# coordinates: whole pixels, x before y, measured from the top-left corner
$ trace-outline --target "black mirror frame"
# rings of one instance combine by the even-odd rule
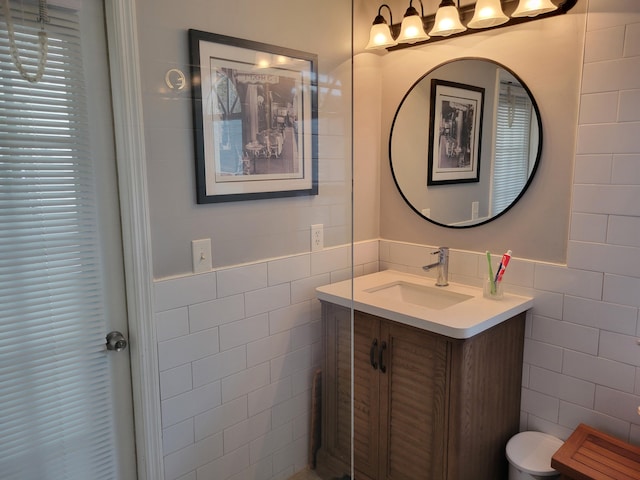
[[[460,57],[440,64],[436,66],[417,79],[405,94],[402,99],[397,109],[392,122],[389,137],[388,151],[390,168],[394,182],[399,193],[410,208],[420,217],[438,226],[455,229],[464,229],[476,227],[492,222],[506,213],[521,199],[533,181],[538,168],[541,161],[544,135],[541,114],[536,100],[528,86],[513,70],[494,60],[488,58],[478,57]],[[484,221],[469,225],[448,225],[431,219],[422,214],[409,200],[403,192],[400,186],[393,166],[392,149],[393,132],[399,112],[408,96],[419,83],[437,69],[451,63],[464,60],[478,60],[490,62],[502,68],[518,80],[529,96],[536,115],[539,133],[539,139],[535,162],[527,181],[522,190],[512,203],[499,213]]]

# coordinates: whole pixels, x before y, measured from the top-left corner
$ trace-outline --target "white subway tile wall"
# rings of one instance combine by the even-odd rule
[[[311,379],[321,360],[320,310],[314,291],[316,286],[350,277],[350,248],[346,246],[304,255],[200,275],[156,282],[156,291],[166,296],[157,300],[156,324],[158,329],[166,479],[201,478],[269,479],[287,478],[307,465]],[[523,373],[522,428],[538,429],[565,439],[580,422],[585,422],[638,444],[640,429],[636,408],[640,403],[640,356],[638,343],[640,278],[603,273],[607,269],[589,257],[575,267],[531,261],[514,256],[504,280],[507,291],[535,296],[536,302],[527,319]],[[430,261],[434,246],[379,240],[355,244],[353,258],[359,262],[354,269],[357,275],[390,268],[434,278],[435,272],[423,272],[421,266]],[[450,250],[450,281],[479,286],[487,273],[485,253]],[[626,217],[615,216],[619,220],[606,220],[618,243],[634,242],[637,225]],[[210,275],[217,275],[217,288],[209,288],[208,298],[187,290],[205,291],[193,281],[200,277],[210,285]],[[598,249],[598,242],[580,241]],[[262,278],[250,279],[252,273]],[[227,279],[232,285],[220,284]]]
[[[563,347],[563,363],[562,374],[595,385],[595,394],[593,407],[562,396],[558,423],[572,429],[581,421],[640,445],[640,416],[637,409],[640,404],[640,345],[638,341],[640,330],[639,310],[640,300],[640,96],[640,4],[631,0],[621,0],[613,9],[611,2],[593,0],[589,3],[575,173],[571,231],[568,249],[567,270],[587,271],[602,276],[602,293],[598,298],[588,289],[565,293],[562,322],[597,329],[597,347],[595,352],[586,351],[588,338],[573,339],[580,344],[570,348],[562,343],[566,337],[561,334],[545,341]],[[527,411],[530,426],[535,414]]]
[[[315,294],[315,287],[352,277],[351,258],[355,258],[354,275],[378,271],[378,239],[349,246],[345,246],[202,274],[155,281],[155,318],[158,341],[165,473],[166,480],[240,479],[265,480],[285,479],[308,465],[308,453],[312,378],[321,361],[321,337],[320,306]]]
[[[640,292],[640,269],[635,270],[634,277],[604,274],[607,268],[589,258],[575,267],[522,260],[514,256],[504,277],[505,291],[535,297],[534,307],[527,316],[524,356],[521,429],[541,430],[565,439],[581,421],[638,444],[640,419],[636,409],[640,404],[640,347],[638,343]],[[421,272],[421,266],[430,261],[430,253],[438,247],[380,240],[380,269],[393,269],[431,277],[435,274]],[[451,249],[449,272],[451,281],[478,286],[487,272],[486,254]],[[640,257],[640,250],[630,253]],[[607,278],[611,294],[607,295]]]

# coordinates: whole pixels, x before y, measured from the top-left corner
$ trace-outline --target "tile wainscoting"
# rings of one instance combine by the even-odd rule
[[[343,246],[322,251],[219,270],[204,274],[155,281],[155,291],[166,479],[286,479],[307,465],[311,378],[321,361],[319,302],[315,298],[314,287],[350,278],[351,247]],[[635,410],[640,403],[640,363],[636,338],[639,332],[637,295],[616,291],[615,299],[606,296],[606,274],[513,257],[504,279],[505,291],[535,296],[535,304],[527,319],[522,400],[522,429],[541,430],[565,439],[580,422],[588,423],[631,442],[640,443],[640,422]],[[356,243],[353,251],[355,276],[388,268],[431,277],[436,274],[421,271],[436,247],[384,240]],[[450,250],[450,281],[479,286],[487,272],[485,253]]]
[[[315,296],[315,287],[350,278],[353,254],[354,275],[378,271],[378,240],[346,246],[213,271],[208,273],[155,281],[155,317],[158,341],[165,475],[166,480],[241,479],[264,480],[286,479],[307,465],[312,376],[321,363],[320,305]]]
[[[351,250],[346,246],[313,253],[156,282],[156,316],[161,388],[166,479],[173,479],[220,478],[286,478],[306,465],[307,455],[311,376],[320,363],[320,309],[313,290],[317,286],[349,278]],[[586,422],[637,444],[640,440],[640,428],[634,408],[640,403],[640,361],[637,353],[638,307],[633,291],[625,298],[619,290],[614,301],[606,297],[604,273],[514,258],[503,281],[508,292],[533,295],[537,301],[527,320],[522,406],[522,428],[541,430],[566,438],[579,422]],[[435,247],[382,240],[360,243],[354,246],[355,276],[389,268],[427,276],[435,275],[421,271]],[[480,286],[487,271],[484,253],[450,250],[450,281]]]

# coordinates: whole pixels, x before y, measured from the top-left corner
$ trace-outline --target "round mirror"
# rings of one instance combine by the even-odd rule
[[[542,126],[538,107],[528,87],[509,69],[491,60],[472,58],[462,58],[440,65],[419,79],[405,95],[395,115],[391,130],[389,149],[392,173],[400,193],[413,210],[431,222],[447,227],[464,228],[486,223],[505,213],[522,196],[532,180],[538,164],[542,147]]]

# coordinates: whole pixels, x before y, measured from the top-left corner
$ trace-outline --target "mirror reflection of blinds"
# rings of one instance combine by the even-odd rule
[[[497,128],[493,169],[492,208],[492,212],[501,212],[515,200],[527,183],[529,173],[530,155],[530,147],[529,142],[531,130],[532,114],[532,105],[527,93],[522,87],[503,83],[500,87],[497,115]]]
[[[11,60],[7,35],[0,35],[0,426],[0,477],[4,480],[107,480],[115,478],[111,404],[105,348],[105,325],[96,215],[95,182],[89,148],[79,19],[76,13],[67,9],[49,8],[50,23],[45,26],[49,36],[49,53],[44,75],[38,84],[31,84],[21,78]],[[37,58],[37,5],[30,2],[12,2],[12,12],[21,61],[31,72],[37,68]]]

